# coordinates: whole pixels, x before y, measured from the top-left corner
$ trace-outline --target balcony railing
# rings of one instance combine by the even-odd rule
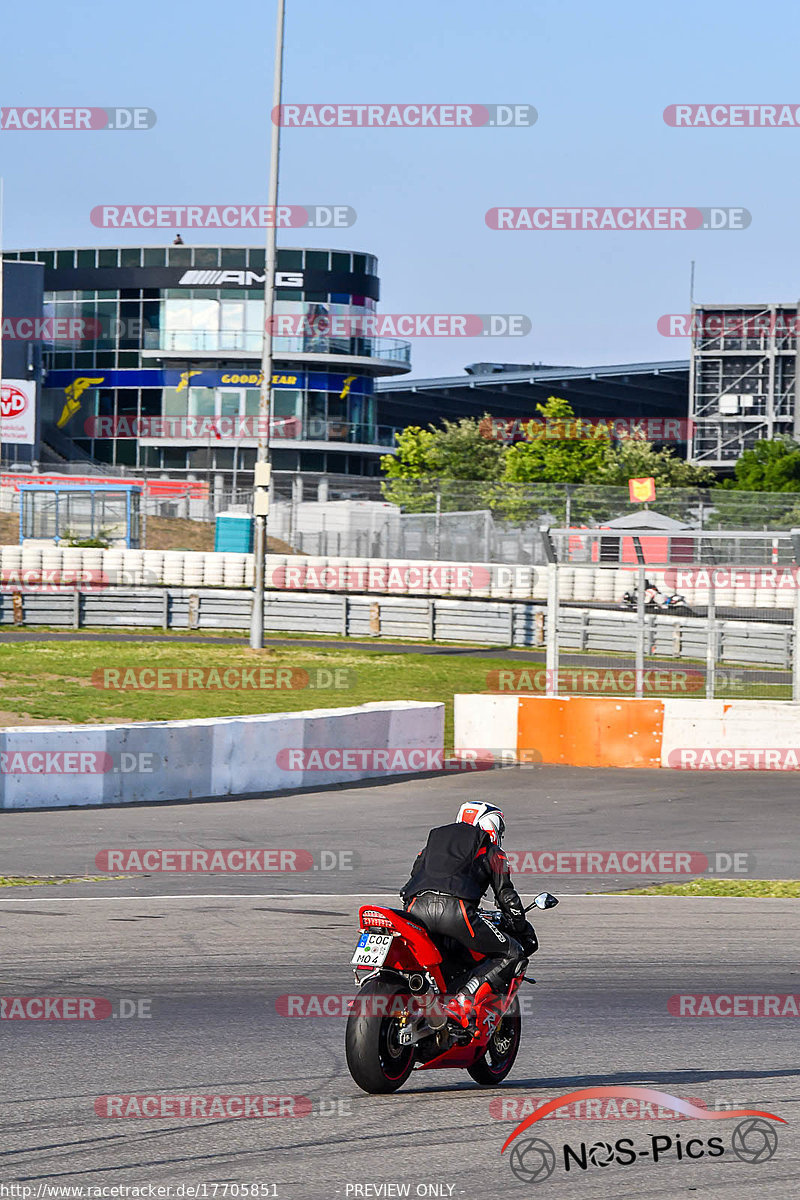
[[[273,336],[273,354],[321,354],[335,356],[353,356],[379,359],[410,365],[410,343],[400,339],[371,337]],[[262,335],[259,331],[159,330],[144,330],[144,349],[159,350],[168,353],[260,353],[262,349]]]

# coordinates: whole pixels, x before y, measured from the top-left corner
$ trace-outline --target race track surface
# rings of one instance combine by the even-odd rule
[[[0,996],[99,996],[130,1015],[80,1021],[0,1020],[0,1060],[2,1064],[0,1182],[32,1188],[31,1197],[53,1195],[39,1186],[168,1185],[208,1185],[201,1197],[245,1195],[233,1185],[272,1185],[283,1200],[398,1196],[509,1197],[712,1197],[795,1196],[799,1174],[797,1017],[679,1017],[668,1010],[670,995],[797,993],[800,907],[793,901],[698,900],[587,895],[613,888],[614,877],[519,875],[518,885],[529,897],[545,886],[564,897],[559,908],[535,915],[542,948],[530,967],[538,982],[524,990],[523,1042],[517,1064],[503,1088],[482,1090],[463,1072],[415,1072],[397,1095],[366,1097],[350,1080],[344,1060],[344,1016],[286,1015],[289,997],[348,995],[359,899],[391,902],[430,826],[450,819],[463,799],[489,794],[505,807],[509,850],[660,850],[750,852],[757,877],[796,877],[796,784],[788,777],[750,773],[724,776],[534,768],[311,793],[307,795],[220,803],[0,814],[0,875],[96,873],[95,854],[104,847],[293,847],[358,853],[355,869],[257,875],[138,874],[118,881],[7,889],[0,896]],[[553,1098],[579,1087],[638,1085],[709,1105],[763,1109],[786,1119],[769,1162],[741,1162],[730,1146],[737,1120],[679,1120],[643,1106],[637,1119],[613,1119],[609,1111],[541,1121],[519,1139],[542,1138],[555,1150],[555,1173],[538,1183],[518,1180],[500,1148],[521,1117],[516,1101]],[[94,1111],[99,1096],[191,1094],[301,1097],[283,1118],[110,1118]],[[579,1146],[632,1138],[638,1155],[635,1163],[563,1168],[563,1145]],[[726,1148],[719,1158],[677,1156],[676,1144],[717,1136]],[[654,1163],[651,1138],[659,1136],[674,1142]],[[314,1003],[294,1000],[291,1007],[313,1013]]]

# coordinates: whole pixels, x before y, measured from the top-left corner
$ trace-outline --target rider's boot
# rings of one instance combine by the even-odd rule
[[[492,993],[492,987],[487,981],[479,984],[473,995],[469,984],[455,995],[445,1006],[446,1013],[463,1028],[474,1035],[477,1031],[476,1008],[486,997]]]

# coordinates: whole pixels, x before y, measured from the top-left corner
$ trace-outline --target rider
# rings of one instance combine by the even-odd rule
[[[445,1007],[447,1013],[465,1028],[474,1028],[476,1005],[494,990],[504,990],[521,967],[521,961],[538,948],[535,932],[527,920],[520,898],[511,882],[507,859],[501,848],[505,827],[502,811],[488,802],[462,804],[455,822],[431,830],[425,847],[417,857],[409,880],[400,892],[406,911],[411,911],[431,932],[451,937],[470,950],[486,956],[475,968],[470,977]],[[477,906],[489,885],[515,937],[511,937],[478,912]]]

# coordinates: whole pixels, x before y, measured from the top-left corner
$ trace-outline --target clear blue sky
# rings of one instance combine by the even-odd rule
[[[663,124],[662,109],[672,102],[800,103],[800,8],[785,1],[762,8],[737,0],[599,3],[595,0],[405,0],[404,4],[288,0],[285,101],[530,102],[540,117],[533,129],[286,130],[283,141],[282,198],[286,203],[344,203],[358,210],[356,226],[335,234],[300,230],[282,243],[362,249],[379,255],[384,312],[523,312],[534,322],[528,338],[414,342],[413,375],[460,374],[466,362],[482,359],[585,364],[686,357],[689,343],[661,337],[655,327],[660,314],[687,310],[690,259],[696,259],[696,298],[703,303],[797,299],[799,129],[673,129]],[[105,0],[39,0],[35,6],[5,5],[0,20],[3,51],[2,105],[147,105],[159,113],[156,129],[140,133],[0,132],[0,171],[6,179],[5,245],[9,247],[155,242],[157,234],[95,230],[88,214],[99,203],[264,203],[275,11],[268,1],[165,0],[163,5],[112,4]],[[486,209],[498,205],[743,205],[753,214],[750,229],[736,232],[492,232],[483,223]],[[193,232],[186,240],[215,242],[215,235]],[[252,241],[252,235],[230,231],[231,243]]]

